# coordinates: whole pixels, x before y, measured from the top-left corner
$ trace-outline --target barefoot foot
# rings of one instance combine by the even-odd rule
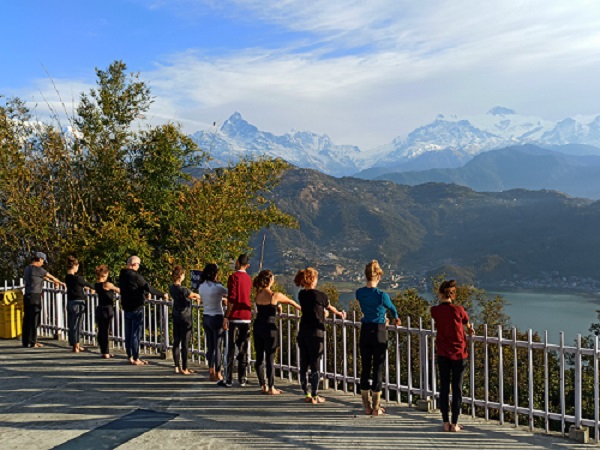
[[[450,430],[450,422],[444,422],[443,424],[443,428],[444,432],[449,432]]]
[[[279,395],[283,393],[283,391],[274,387],[271,387],[267,392],[268,395]]]
[[[193,373],[191,370],[187,369],[182,369],[181,372],[181,374],[185,375],[189,375]]]
[[[318,395],[317,396],[313,396],[311,399],[311,403],[314,404],[320,404],[325,402],[326,401],[325,398]]]
[[[459,432],[463,430],[463,426],[458,424],[452,424],[451,423],[449,432]]]

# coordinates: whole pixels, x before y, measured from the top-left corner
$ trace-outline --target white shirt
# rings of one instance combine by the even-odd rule
[[[205,315],[215,316],[220,315],[224,315],[223,302],[222,303],[223,297],[227,297],[228,291],[224,286],[219,283],[215,283],[210,281],[206,281],[200,285],[198,292],[201,297]]]

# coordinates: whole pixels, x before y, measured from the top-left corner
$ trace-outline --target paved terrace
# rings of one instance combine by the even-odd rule
[[[593,448],[593,445],[576,444],[563,438],[534,434],[529,431],[464,417],[465,432],[453,434],[441,431],[439,412],[428,414],[403,405],[387,404],[388,415],[377,418],[361,415],[360,397],[331,390],[323,392],[328,402],[318,406],[303,403],[298,385],[279,383],[286,393],[278,397],[260,395],[255,378],[247,387],[219,388],[207,380],[207,370],[192,364],[200,372],[189,377],[172,374],[171,362],[151,356],[149,366],[137,367],[129,365],[122,354],[111,360],[102,360],[96,348],[74,355],[63,342],[43,339],[44,348],[24,350],[17,340],[0,340],[0,446],[3,450],[108,448],[131,449],[195,448],[200,449],[285,449],[300,448],[323,449],[434,449],[438,448],[487,449]]]

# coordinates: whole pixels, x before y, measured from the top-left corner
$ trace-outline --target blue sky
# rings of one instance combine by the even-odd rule
[[[594,0],[497,0],[491,3],[472,0],[430,0],[422,2],[402,0],[66,0],[21,0],[2,2],[3,24],[0,28],[1,51],[0,94],[19,97],[36,104],[40,112],[60,102],[48,76],[58,88],[63,102],[73,105],[79,94],[94,85],[94,67],[105,68],[115,59],[123,60],[149,83],[156,100],[149,117],[153,122],[178,121],[189,133],[219,123],[236,111],[261,129],[282,134],[294,128],[329,134],[335,142],[370,148],[388,142],[435,118],[438,113],[462,115],[482,114],[496,104],[510,107],[521,113],[553,120],[579,114],[600,114],[600,3]]]

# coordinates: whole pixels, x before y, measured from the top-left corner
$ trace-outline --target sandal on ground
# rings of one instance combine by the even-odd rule
[[[380,416],[385,414],[385,409],[380,407],[376,409],[373,409],[371,415],[374,416]]]
[[[324,397],[318,395],[311,398],[311,403],[314,404],[320,404],[325,402],[326,401]]]

